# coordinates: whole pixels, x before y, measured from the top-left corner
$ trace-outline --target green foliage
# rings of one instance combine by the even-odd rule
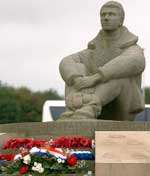
[[[14,88],[5,84],[2,84],[0,81],[0,123],[7,123],[26,122],[34,122],[41,121],[42,115],[42,109],[43,105],[46,100],[59,100],[64,98],[58,94],[55,90],[51,89],[41,92],[40,91],[36,92],[34,92],[29,89],[25,87],[18,88]]]
[[[91,168],[91,165],[93,161],[85,161],[85,165],[83,167],[79,168],[77,165],[73,166],[72,167],[67,164],[67,162],[63,163],[58,163],[56,158],[52,156],[51,158],[45,157],[37,156],[33,154],[32,156],[31,154],[31,162],[28,166],[28,170],[27,174],[24,174],[24,176],[29,176],[29,174],[36,176],[42,176],[40,175],[48,176],[53,174],[56,176],[58,173],[58,176],[62,176],[65,174],[70,174],[68,175],[74,174],[78,174],[78,176],[81,174],[83,175],[88,172]],[[1,169],[1,173],[5,174],[6,175],[12,175],[14,174],[19,175],[19,171],[21,167],[25,165],[23,162],[23,160],[20,160],[10,163],[4,167],[2,165]],[[38,171],[33,171],[32,168],[34,166],[34,162],[41,163],[43,168],[44,168],[44,172],[42,173],[36,172]]]
[[[146,104],[150,104],[150,87],[146,87],[145,90],[145,102]]]

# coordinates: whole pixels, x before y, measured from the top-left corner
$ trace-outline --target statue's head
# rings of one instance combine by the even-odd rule
[[[115,1],[110,1],[106,3],[102,6],[102,7],[100,11],[101,22],[103,30],[110,31],[118,29],[119,27],[123,25],[124,18],[125,14],[124,15],[124,10],[121,4]]]

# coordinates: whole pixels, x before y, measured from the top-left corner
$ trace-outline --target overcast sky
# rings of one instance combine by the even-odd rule
[[[0,80],[14,86],[26,86],[34,90],[45,90],[51,88],[57,89],[62,95],[64,91],[64,84],[59,74],[58,66],[62,58],[68,55],[83,49],[86,48],[88,42],[95,37],[101,27],[100,25],[99,10],[101,6],[107,0],[32,0],[0,0]],[[150,72],[150,22],[149,18],[150,14],[150,1],[146,0],[138,1],[140,0],[119,0],[125,8],[126,15],[125,20],[125,25],[135,34],[139,36],[139,43],[141,47],[145,49],[145,53],[147,64],[146,70],[144,74],[143,86],[150,86],[150,78],[148,77]]]

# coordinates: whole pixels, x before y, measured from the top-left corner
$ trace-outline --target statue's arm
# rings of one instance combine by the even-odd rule
[[[101,81],[103,82],[108,81],[113,79],[117,79],[130,77],[135,76],[140,74],[144,71],[145,65],[145,58],[143,53],[143,49],[136,45],[134,45],[124,50],[122,54],[110,61],[103,66],[101,67],[99,67],[98,72],[100,73]]]
[[[89,59],[91,55],[89,49],[85,49],[81,51],[66,57],[62,59],[61,63],[60,61],[59,70],[61,75],[63,79],[68,86],[72,86],[74,83],[76,78],[80,78],[86,75],[88,71],[89,67]]]

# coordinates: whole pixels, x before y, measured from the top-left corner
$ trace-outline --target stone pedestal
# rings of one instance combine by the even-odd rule
[[[96,176],[149,176],[150,174],[150,132],[148,131],[104,131],[97,131],[96,134],[95,138],[96,142]]]
[[[124,122],[116,121],[110,121],[94,120],[82,121],[78,121],[58,121],[43,123],[39,122],[29,123],[3,124],[0,125],[0,132],[5,134],[0,136],[0,145],[7,139],[11,137],[34,137],[40,139],[50,139],[51,136],[56,137],[64,135],[66,136],[75,135],[81,135],[89,137],[93,139],[95,138],[95,131],[101,131],[96,133],[96,170],[97,176],[149,176],[150,174],[150,142],[150,132],[144,132],[146,131],[150,131],[150,122],[132,122],[122,121]],[[105,159],[101,157],[103,153],[107,148],[108,149],[114,153],[118,154],[114,161],[113,155],[105,154]],[[111,136],[111,141],[108,137],[110,133],[115,134],[123,134],[122,138],[115,136],[116,137]],[[132,137],[130,137],[130,142],[127,142],[127,136],[132,133]],[[131,159],[129,154],[135,152]],[[121,146],[119,149],[119,144]],[[105,142],[103,141],[105,138]]]
[[[41,123],[43,122],[23,123],[4,124],[0,124],[0,132],[3,133],[15,133],[19,136],[22,135],[25,137],[42,137],[40,138],[53,136],[54,137],[65,135],[80,135],[87,136],[93,138],[95,137],[95,131],[149,131],[150,129],[150,123],[148,122],[139,122],[117,121],[95,120],[79,121],[81,120],[75,121],[76,120],[72,121],[67,120],[69,121],[61,121],[47,122]]]

